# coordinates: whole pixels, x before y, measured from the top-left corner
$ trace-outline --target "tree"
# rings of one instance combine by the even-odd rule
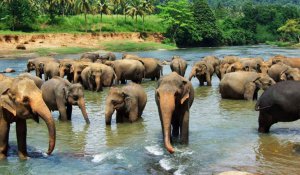
[[[127,10],[128,12],[129,5],[129,1],[127,0],[120,0],[120,5],[122,12],[124,16],[125,21],[126,23]]]
[[[74,0],[53,0],[50,2],[54,5],[60,6],[59,7],[59,8],[61,11],[62,16],[66,15],[65,14],[65,11],[74,4]]]
[[[118,21],[118,13],[120,2],[122,0],[111,0],[111,4],[113,5],[113,11],[115,15],[116,13],[117,17],[117,21]]]
[[[142,15],[143,26],[143,30],[144,32],[144,28],[145,16],[146,14],[150,14],[154,12],[155,8],[153,4],[154,4],[154,1],[152,0],[144,0],[142,3],[142,7],[141,7],[143,12]]]
[[[135,16],[135,20],[136,26],[135,30],[137,30],[137,19],[138,15],[142,16],[144,12],[142,8],[142,4],[140,0],[132,0],[128,8],[127,14],[128,13],[133,19]]]
[[[98,0],[97,3],[98,11],[100,14],[100,32],[102,32],[102,24],[101,26],[102,22],[102,18],[103,14],[110,14],[111,10],[110,12],[109,6],[109,2],[106,0]]]
[[[91,9],[92,1],[90,0],[77,0],[76,3],[76,8],[79,12],[84,13],[85,21],[85,32],[87,32],[87,14],[90,10]]]
[[[287,34],[294,35],[296,35],[299,43],[300,43],[300,18],[298,19],[292,19],[288,20],[285,24],[278,29],[279,32],[283,32]]]
[[[191,11],[191,7],[188,0],[180,0],[176,1],[169,1],[163,6],[158,6],[158,8],[162,11],[159,15],[163,18],[164,22],[168,24],[170,26],[168,30],[174,43],[178,43],[176,41],[176,36],[178,31],[181,27],[192,26],[193,20],[193,15]]]
[[[12,31],[13,30],[19,29],[24,30],[32,30],[33,24],[35,23],[36,19],[36,17],[38,14],[37,10],[31,2],[30,0],[3,0],[2,3],[0,3],[1,6],[6,6],[7,8],[8,15],[7,20]]]
[[[221,32],[217,25],[216,20],[216,19],[206,0],[194,0],[192,8],[194,17],[194,21],[196,28],[200,34],[203,39],[199,44],[205,46],[214,46],[219,44],[222,37]]]

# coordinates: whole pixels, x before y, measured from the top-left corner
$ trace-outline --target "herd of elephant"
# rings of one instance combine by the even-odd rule
[[[153,58],[143,58],[136,55],[123,54],[122,59],[117,59],[113,52],[101,56],[95,53],[84,53],[80,59],[62,59],[58,60],[48,57],[40,57],[28,60],[27,71],[35,70],[36,77],[29,73],[23,73],[14,78],[8,77],[0,73],[0,160],[7,157],[10,124],[16,121],[16,128],[19,158],[27,159],[26,138],[27,128],[25,119],[32,119],[39,123],[39,117],[43,119],[48,127],[49,141],[48,154],[51,154],[55,147],[56,135],[55,123],[50,111],[59,111],[59,119],[63,121],[71,120],[72,112],[72,106],[76,105],[80,108],[86,123],[90,123],[85,105],[84,90],[101,91],[103,87],[110,87],[106,100],[105,113],[105,123],[110,126],[113,113],[116,111],[116,122],[135,122],[141,117],[147,102],[147,94],[140,84],[145,77],[154,80],[158,80],[156,89],[154,93],[161,123],[164,144],[168,152],[174,153],[175,151],[171,143],[172,137],[180,137],[181,143],[188,143],[189,133],[189,110],[194,100],[194,90],[190,81],[194,77],[198,78],[200,86],[206,85],[210,87],[213,74],[217,75],[220,80],[219,89],[222,98],[235,99],[256,100],[260,89],[265,90],[257,102],[255,108],[259,113],[259,132],[268,132],[273,123],[292,121],[299,119],[300,111],[300,81],[300,58],[289,58],[280,55],[272,57],[267,62],[260,58],[241,58],[234,56],[226,56],[221,60],[214,56],[207,56],[193,65],[188,79],[184,78],[188,63],[179,56],[173,56],[169,62],[163,61]],[[170,64],[172,73],[162,76],[163,65]],[[126,84],[128,79],[133,82],[121,87],[111,87],[119,83]],[[46,81],[42,80],[43,73]]]

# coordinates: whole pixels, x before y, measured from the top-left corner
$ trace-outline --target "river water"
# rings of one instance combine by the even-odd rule
[[[258,121],[258,113],[254,109],[255,102],[250,102],[239,100],[222,100],[218,91],[219,79],[215,76],[213,78],[212,87],[200,87],[196,79],[191,80],[195,91],[195,99],[190,111],[190,138],[189,145],[174,144],[177,153],[171,155],[164,150],[160,122],[154,98],[154,90],[157,82],[145,81],[142,84],[148,94],[148,102],[142,116],[144,120],[131,124],[116,124],[114,118],[111,127],[105,126],[104,113],[107,88],[101,93],[85,92],[86,103],[91,125],[86,125],[78,108],[74,106],[72,122],[61,122],[57,120],[58,112],[52,113],[56,121],[57,133],[57,142],[55,150],[51,156],[44,155],[48,145],[48,135],[44,122],[37,124],[28,119],[28,132],[27,141],[30,159],[26,161],[19,161],[16,151],[15,127],[11,126],[10,141],[11,148],[7,160],[0,161],[0,174],[110,174],[215,174],[219,172],[231,170],[238,170],[270,175],[281,174],[300,174],[300,121],[274,124],[269,134],[261,134],[257,133]],[[244,57],[254,57],[259,56],[266,59],[273,55],[280,54],[292,57],[300,57],[300,50],[281,48],[261,45],[255,46],[186,49],[170,51],[135,52],[139,55],[164,59],[169,59],[174,55],[180,55],[190,63],[185,77],[190,73],[191,65],[201,57],[208,55],[214,55],[218,56],[233,55]],[[27,60],[23,58],[12,60],[0,60],[0,70],[10,66],[18,71],[25,70]],[[80,55],[57,55],[56,58],[69,57],[78,58]],[[168,65],[164,67],[164,74],[170,73],[170,69]]]

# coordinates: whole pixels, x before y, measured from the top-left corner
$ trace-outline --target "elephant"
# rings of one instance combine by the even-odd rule
[[[212,65],[214,69],[216,74],[218,73],[216,72],[217,70],[218,65],[219,67],[220,61],[216,56],[205,56],[202,61],[204,61]]]
[[[23,74],[19,74],[18,77],[25,77],[30,79],[33,80],[36,85],[40,90],[42,85],[43,85],[44,81],[40,78],[36,76],[34,76],[29,73],[21,73]]]
[[[175,72],[173,72],[168,75],[164,76],[159,80],[155,93],[155,98],[159,113],[161,123],[164,142],[165,147],[170,154],[174,153],[175,151],[173,147],[170,142],[171,133],[173,137],[178,137],[180,133],[180,139],[182,143],[187,144],[189,136],[189,110],[193,103],[194,97],[194,90],[190,81],[179,75]],[[172,133],[170,130],[172,125]]]
[[[199,79],[200,86],[203,86],[205,81],[206,83],[207,81],[207,86],[211,86],[212,85],[211,82],[212,79],[211,79],[214,72],[214,69],[212,65],[211,64],[204,61],[198,61],[193,67],[191,72],[189,76],[189,80],[190,82],[193,77],[197,77],[198,81]]]
[[[145,77],[145,68],[141,61],[129,59],[122,59],[124,60],[106,61],[105,63],[106,65],[111,66],[114,70],[117,77],[116,78],[116,84],[120,84],[119,83],[120,80],[122,84],[125,84],[126,80],[131,80],[136,83],[141,83],[143,78]]]
[[[122,59],[138,59],[141,57],[137,56],[139,55],[127,54],[126,53],[122,55]]]
[[[72,64],[76,61],[75,60],[69,59],[68,60],[66,59],[62,60],[61,59],[59,66],[59,76],[62,78],[64,78],[65,74],[67,76],[67,80],[70,82],[73,82],[74,78],[74,72],[71,71]]]
[[[299,81],[300,81],[300,72],[298,68],[287,68],[287,69],[280,73],[280,81],[290,80]]]
[[[185,60],[178,56],[173,56],[172,59],[170,66],[170,67],[172,71],[172,72],[176,72],[180,75],[184,77],[187,67],[187,62]]]
[[[235,62],[239,61],[239,57],[235,56],[229,56],[231,55],[227,56],[224,56],[223,60],[220,61],[220,64],[225,64],[226,63],[231,64]]]
[[[2,74],[0,74],[0,81],[1,81],[5,79],[10,78]]]
[[[88,59],[92,61],[93,62],[94,62],[98,59],[100,59],[100,55],[97,53],[84,53],[80,58],[80,60],[84,59]]]
[[[258,69],[261,69],[264,62],[262,58],[241,58],[239,61],[241,62],[245,71],[261,72],[262,72],[261,70],[259,71]]]
[[[258,122],[259,126],[257,131],[263,133],[268,133],[271,127],[274,123],[281,122],[289,122],[294,121],[299,119],[299,108],[300,94],[299,90],[300,86],[300,82],[296,81],[282,81],[272,86],[264,92],[258,100],[255,106],[255,110],[259,112]]]
[[[59,76],[60,75],[59,68],[60,63],[56,62],[55,62],[49,61],[51,62],[41,63],[40,64],[40,68],[43,68],[45,82],[46,81],[49,79],[50,79],[55,76]]]
[[[226,73],[226,72],[228,68],[228,66],[229,68],[231,64],[227,63],[221,63],[218,67],[217,65],[217,69],[219,70],[215,71],[217,75],[217,76],[219,79],[220,80],[223,78]]]
[[[116,59],[116,55],[114,53],[110,52],[109,52],[105,54],[100,56],[100,60],[102,61],[103,64],[105,61],[115,61]]]
[[[273,65],[268,69],[267,74],[276,82],[282,81],[280,79],[280,77],[282,73],[283,72],[291,67],[287,65],[282,63],[278,63]]]
[[[132,123],[133,122],[137,121],[141,116],[146,105],[147,101],[147,96],[144,89],[143,89],[141,85],[135,83],[131,83],[121,88],[114,87],[110,88],[109,94],[108,95],[106,99],[105,116],[106,125],[111,125],[111,119],[114,112],[116,109],[116,122],[118,123],[125,122],[127,121]]]
[[[83,88],[81,84],[72,84],[67,80],[56,76],[49,80],[44,83],[41,88],[42,92],[42,96],[49,109],[52,111],[54,111],[58,110],[60,114],[60,119],[63,121],[71,120],[72,110],[72,105],[78,105],[81,110],[81,111],[86,123],[89,124],[90,122],[86,110],[84,97]]]
[[[0,99],[0,159],[6,158],[9,146],[8,144],[10,125],[11,123],[16,122],[16,128],[18,148],[18,154],[19,158],[24,159],[28,158],[26,140],[27,132],[26,119],[32,119],[38,123],[39,121],[39,117],[43,119],[47,125],[49,136],[49,144],[47,154],[50,155],[53,151],[55,147],[56,137],[56,132],[55,123],[49,110],[42,98],[42,94],[40,90],[35,84],[33,80],[23,77],[19,77],[15,78],[8,78],[0,81],[0,90],[1,94]]]
[[[292,67],[293,68],[299,68],[300,70],[300,58],[289,58],[281,55],[277,55],[269,59],[269,63],[270,62],[273,64],[279,63],[280,62]]]
[[[233,72],[231,73],[225,74],[223,79],[221,81],[219,86],[219,90],[221,94],[221,97],[227,99],[239,99],[252,100],[256,100],[258,95],[258,91],[261,89],[265,90],[271,86],[275,84],[275,81],[270,77],[266,74],[264,74],[253,72]]]
[[[36,57],[38,58],[30,59],[28,60],[27,67],[27,72],[31,72],[29,71],[34,70],[36,71],[36,76],[37,76],[41,78],[42,78],[42,74],[44,73],[42,67],[40,67],[40,63],[46,63],[52,61],[56,62],[57,60],[53,58],[49,57]]]
[[[227,68],[225,73],[236,72],[240,71],[244,71],[245,70],[242,63],[238,61],[239,62],[236,62],[228,66],[228,68]]]
[[[116,75],[114,71],[111,67],[104,64],[98,63],[94,63],[84,69],[81,74],[83,86],[87,89],[92,90],[98,91],[97,92],[101,90],[102,92],[102,87],[108,87],[112,85],[114,80],[116,77]]]
[[[129,57],[128,54],[126,58],[123,59],[130,59],[137,60],[143,63],[143,64],[145,68],[145,77],[143,78],[150,78],[152,80],[159,79],[162,74],[163,76],[163,67],[160,62],[160,61],[154,58],[147,58],[133,57]]]
[[[71,69],[70,72],[73,73],[73,83],[82,83],[81,74],[81,73],[84,69],[85,68],[93,63],[91,62],[85,62],[81,61],[77,61],[75,62],[71,65]]]

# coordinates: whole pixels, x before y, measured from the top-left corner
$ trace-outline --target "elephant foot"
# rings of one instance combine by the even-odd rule
[[[260,133],[269,133],[270,127],[272,126],[259,126],[258,131]]]
[[[28,157],[27,153],[18,152],[18,155],[21,160],[27,160],[28,158]]]
[[[0,160],[6,159],[6,155],[4,154],[0,154]]]

